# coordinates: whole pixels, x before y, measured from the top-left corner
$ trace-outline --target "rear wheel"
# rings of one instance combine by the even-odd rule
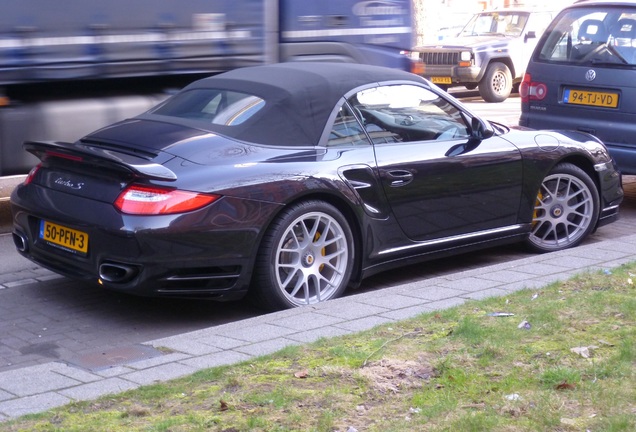
[[[564,163],[556,166],[543,181],[537,196],[532,223],[532,231],[528,240],[530,247],[536,251],[543,252],[548,252],[560,250],[575,246],[582,242],[593,230],[599,216],[599,196],[596,186],[590,177],[581,169],[571,163]]]
[[[512,75],[509,68],[505,64],[498,62],[489,64],[483,77],[479,84],[479,91],[484,101],[496,103],[504,101],[509,97],[512,90]]]
[[[334,206],[321,201],[307,201],[293,205],[284,211],[270,227],[263,240],[255,267],[255,275],[251,290],[251,298],[257,306],[270,310],[276,310],[309,305],[339,297],[347,287],[351,274],[354,255],[353,236],[346,219]]]

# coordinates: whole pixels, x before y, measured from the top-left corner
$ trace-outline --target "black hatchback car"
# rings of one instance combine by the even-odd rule
[[[537,251],[548,252],[575,246],[596,228],[615,219],[622,196],[620,177],[602,142],[588,133],[517,130],[479,118],[446,93],[420,77],[403,71],[352,64],[292,63],[239,69],[195,82],[150,111],[92,133],[74,143],[29,142],[24,147],[42,160],[12,195],[15,245],[24,256],[63,275],[94,282],[110,289],[144,295],[189,296],[227,300],[248,294],[258,305],[274,310],[331,300],[368,275],[416,261],[524,240]]]
[[[623,174],[636,174],[636,2],[615,0],[609,1],[590,0],[576,3],[563,9],[552,22],[539,42],[528,65],[520,90],[522,103],[519,125],[537,129],[573,129],[594,134],[604,141]]]

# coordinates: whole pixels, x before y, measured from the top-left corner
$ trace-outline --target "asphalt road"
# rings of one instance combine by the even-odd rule
[[[56,276],[21,257],[15,251],[10,234],[0,233],[0,372],[54,361],[70,362],[85,355],[98,353],[114,348],[131,345],[263,314],[245,302],[223,303],[189,300],[159,299],[140,298],[102,290],[95,286],[80,283]],[[529,255],[521,246],[508,246],[434,261],[378,275],[365,281],[360,290],[371,291],[394,285],[525,257]],[[636,178],[626,178],[627,198],[622,207],[622,220],[603,228],[589,238],[588,244],[633,233],[636,226]],[[519,101],[516,96],[501,104],[486,104],[473,94],[460,94],[464,103],[472,110],[501,123],[516,124],[519,113]]]

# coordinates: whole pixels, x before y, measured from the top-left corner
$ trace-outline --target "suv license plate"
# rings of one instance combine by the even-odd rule
[[[70,252],[86,255],[88,251],[88,234],[83,232],[59,225],[44,220],[40,220],[40,225],[39,238],[54,246]]]
[[[572,104],[617,108],[618,104],[619,96],[616,92],[602,92],[573,89],[565,89],[563,97],[563,102],[567,104]]]
[[[431,77],[430,79],[432,83],[439,84],[452,84],[452,80],[451,77]]]

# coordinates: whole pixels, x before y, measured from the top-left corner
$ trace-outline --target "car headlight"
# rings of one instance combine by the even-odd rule
[[[469,51],[462,51],[460,54],[460,60],[463,61],[471,61],[472,55],[473,54]]]

